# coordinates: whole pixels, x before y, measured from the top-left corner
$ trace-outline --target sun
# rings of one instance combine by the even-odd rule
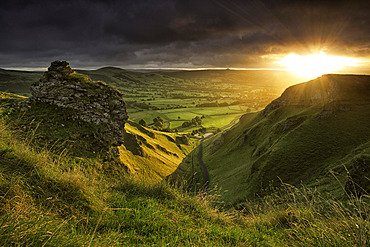
[[[358,63],[357,59],[353,58],[338,56],[327,55],[323,52],[316,54],[308,55],[304,56],[293,54],[288,55],[279,62],[283,66],[287,67],[287,70],[294,72],[300,76],[309,79],[315,78],[328,73],[336,72],[345,67],[346,66],[354,66]]]

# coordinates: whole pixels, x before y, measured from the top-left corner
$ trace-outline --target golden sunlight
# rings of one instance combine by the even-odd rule
[[[359,62],[357,59],[353,58],[327,55],[323,52],[319,52],[321,53],[303,56],[292,54],[288,55],[278,63],[287,67],[287,70],[297,73],[298,75],[307,79],[312,79],[328,73],[336,72],[345,67],[346,66],[355,66]]]

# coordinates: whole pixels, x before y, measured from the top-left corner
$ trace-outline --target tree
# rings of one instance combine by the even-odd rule
[[[193,122],[195,126],[200,126],[202,122],[201,118],[198,116],[197,116],[191,121]]]
[[[189,122],[183,122],[182,127],[185,128],[190,126],[192,124]]]
[[[159,117],[154,118],[153,121],[154,125],[160,127],[162,127],[164,122],[162,118],[158,116]]]
[[[143,119],[142,118],[139,122],[139,124],[143,126],[147,126],[147,124],[145,120]]]

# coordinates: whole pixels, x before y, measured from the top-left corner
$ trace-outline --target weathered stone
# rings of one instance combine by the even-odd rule
[[[71,111],[71,118],[81,120],[98,125],[104,125],[103,132],[112,142],[112,146],[120,146],[123,142],[123,137],[124,125],[128,118],[125,103],[120,92],[114,88],[102,82],[94,82],[87,76],[76,73],[72,70],[67,61],[54,61],[51,65],[40,81],[31,86],[32,96],[29,101],[43,102],[51,104]]]

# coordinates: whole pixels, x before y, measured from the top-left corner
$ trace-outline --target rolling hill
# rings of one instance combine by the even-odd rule
[[[350,75],[325,75],[314,80],[289,87],[280,97],[272,102],[262,111],[256,114],[246,114],[240,120],[239,124],[230,130],[209,139],[203,143],[203,159],[208,169],[210,180],[210,189],[217,187],[222,189],[216,191],[228,205],[241,206],[247,200],[270,193],[283,183],[294,185],[316,186],[320,191],[334,195],[340,198],[344,195],[343,188],[349,193],[365,194],[369,192],[370,136],[370,76]],[[199,166],[197,156],[199,149],[192,152],[183,162],[172,176],[174,178],[183,176],[191,180],[190,184],[200,189],[202,182],[202,172]]]
[[[42,72],[34,72],[22,71],[8,70],[0,69],[0,91],[1,91],[18,94],[18,95],[29,96],[31,95],[30,88],[31,84],[38,80],[42,77]]]
[[[169,76],[186,80],[210,80],[214,83],[232,84],[236,85],[241,84],[253,86],[254,85],[277,88],[282,90],[286,87],[300,80],[301,79],[292,73],[286,71],[280,70],[262,70],[264,69],[253,70],[222,69],[217,70],[208,69],[210,70],[177,71],[159,72],[162,74]]]

